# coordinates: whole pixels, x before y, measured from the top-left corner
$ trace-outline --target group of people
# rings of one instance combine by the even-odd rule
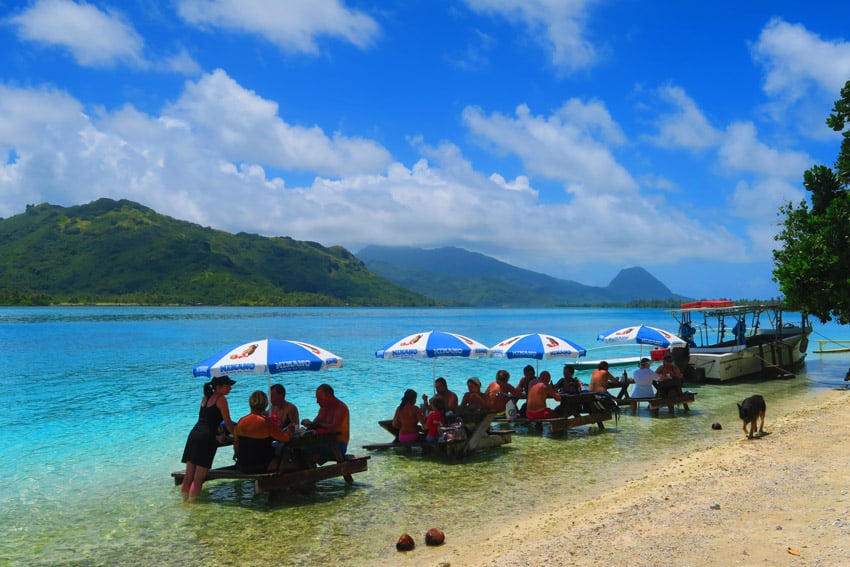
[[[235,422],[231,419],[227,396],[236,382],[227,376],[217,376],[204,385],[198,420],[188,435],[182,459],[187,469],[180,489],[183,500],[191,503],[197,499],[219,446],[232,436],[235,459],[240,472],[257,473],[277,470],[282,448],[302,431],[300,427],[318,432],[336,432],[340,451],[346,453],[350,435],[350,415],[347,405],[337,398],[332,387],[327,384],[319,385],[315,394],[319,409],[315,418],[300,421],[297,407],[286,399],[286,391],[283,385],[277,383],[271,387],[271,409],[266,393],[259,390],[253,392],[248,398],[250,413]],[[307,462],[321,464],[333,458],[333,452],[327,445],[305,450],[304,458]]]
[[[249,397],[250,413],[235,422],[231,418],[227,397],[236,382],[227,376],[217,376],[204,385],[198,420],[188,435],[182,459],[187,466],[180,492],[185,501],[194,502],[199,495],[218,448],[227,437],[232,436],[235,458],[240,471],[252,473],[278,470],[281,443],[285,445],[302,432],[300,427],[319,432],[336,432],[341,453],[346,452],[350,436],[350,415],[347,405],[337,398],[332,387],[326,383],[317,387],[315,395],[319,409],[316,418],[300,420],[297,407],[286,399],[286,390],[282,384],[274,384],[270,390],[271,399],[262,391],[254,391]],[[550,372],[543,370],[537,377],[533,366],[527,364],[517,387],[511,385],[509,371],[501,369],[483,392],[480,378],[472,377],[467,380],[467,391],[461,399],[449,389],[445,378],[439,377],[434,382],[434,396],[423,394],[421,405],[417,405],[417,392],[406,390],[391,422],[398,431],[398,441],[411,442],[420,439],[420,424],[427,442],[438,439],[440,426],[455,416],[473,413],[504,413],[509,402],[525,398],[524,416],[534,420],[576,414],[580,409],[568,403],[567,397],[584,392],[584,385],[575,375],[575,368],[568,364],[563,367],[563,377],[553,386]],[[650,370],[650,359],[641,358],[640,367],[628,381],[636,385],[631,397],[666,397],[672,392],[681,393],[682,373],[668,353],[656,371]],[[603,361],[592,374],[588,388],[589,392],[606,393],[609,387],[621,387],[625,384],[610,373],[608,363]],[[333,458],[332,451],[327,447],[305,450],[311,462],[321,464]],[[562,403],[556,410],[546,406],[549,399]]]

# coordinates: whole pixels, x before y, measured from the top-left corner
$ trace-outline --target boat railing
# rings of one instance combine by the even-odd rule
[[[842,353],[850,352],[850,340],[817,339],[812,341],[817,343],[817,349],[812,352],[817,353]]]

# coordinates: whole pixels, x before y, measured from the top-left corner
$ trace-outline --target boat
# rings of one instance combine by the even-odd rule
[[[754,376],[777,378],[789,378],[804,361],[812,328],[805,313],[801,314],[800,324],[784,322],[782,305],[776,304],[736,305],[730,300],[708,300],[687,303],[669,312],[679,324],[679,335],[689,343],[687,347],[673,349],[674,360],[681,365],[686,359],[688,370],[685,377],[698,381],[725,381]]]
[[[610,344],[605,346],[587,350],[587,358],[576,358],[571,364],[577,370],[596,370],[600,362],[604,361],[608,363],[609,368],[638,369],[640,358],[649,357],[653,361],[660,361],[666,353],[671,351],[666,348],[654,348],[650,349],[633,344]]]
[[[818,354],[845,353],[850,352],[850,341],[842,340],[817,340],[818,348],[811,352]],[[838,345],[831,348],[826,348],[825,345]]]

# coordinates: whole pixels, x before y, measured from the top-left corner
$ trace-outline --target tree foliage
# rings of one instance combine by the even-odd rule
[[[834,169],[821,165],[816,165],[804,173],[804,186],[810,194],[811,206],[805,199],[796,206],[789,202],[780,208],[780,214],[785,216],[782,230],[775,238],[783,245],[774,251],[774,280],[778,282],[789,307],[810,313],[826,323],[834,318],[841,324],[850,323],[850,128],[850,79],[841,90],[841,98],[836,102],[826,123],[831,129],[842,133],[843,138]]]
[[[154,305],[175,304],[305,306],[363,306],[430,305],[434,302],[372,273],[355,256],[340,246],[327,247],[286,237],[269,238],[247,233],[231,234],[167,217],[139,204],[124,200],[100,199],[89,204],[66,208],[47,204],[27,206],[26,212],[0,221],[0,305],[19,305],[116,303]]]

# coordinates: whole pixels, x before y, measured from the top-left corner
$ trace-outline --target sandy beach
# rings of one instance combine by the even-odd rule
[[[419,546],[413,551],[386,558],[397,565],[474,566],[609,565],[638,566],[679,565],[772,565],[829,566],[850,564],[850,488],[848,484],[847,415],[850,410],[850,390],[831,390],[814,397],[808,409],[785,415],[771,415],[769,399],[765,435],[749,440],[741,433],[738,439],[657,464],[653,472],[596,496],[576,499],[559,496],[549,512],[510,520],[499,530],[481,534],[475,541],[452,541],[449,533],[445,545],[436,549]],[[741,431],[739,422],[724,425]]]

